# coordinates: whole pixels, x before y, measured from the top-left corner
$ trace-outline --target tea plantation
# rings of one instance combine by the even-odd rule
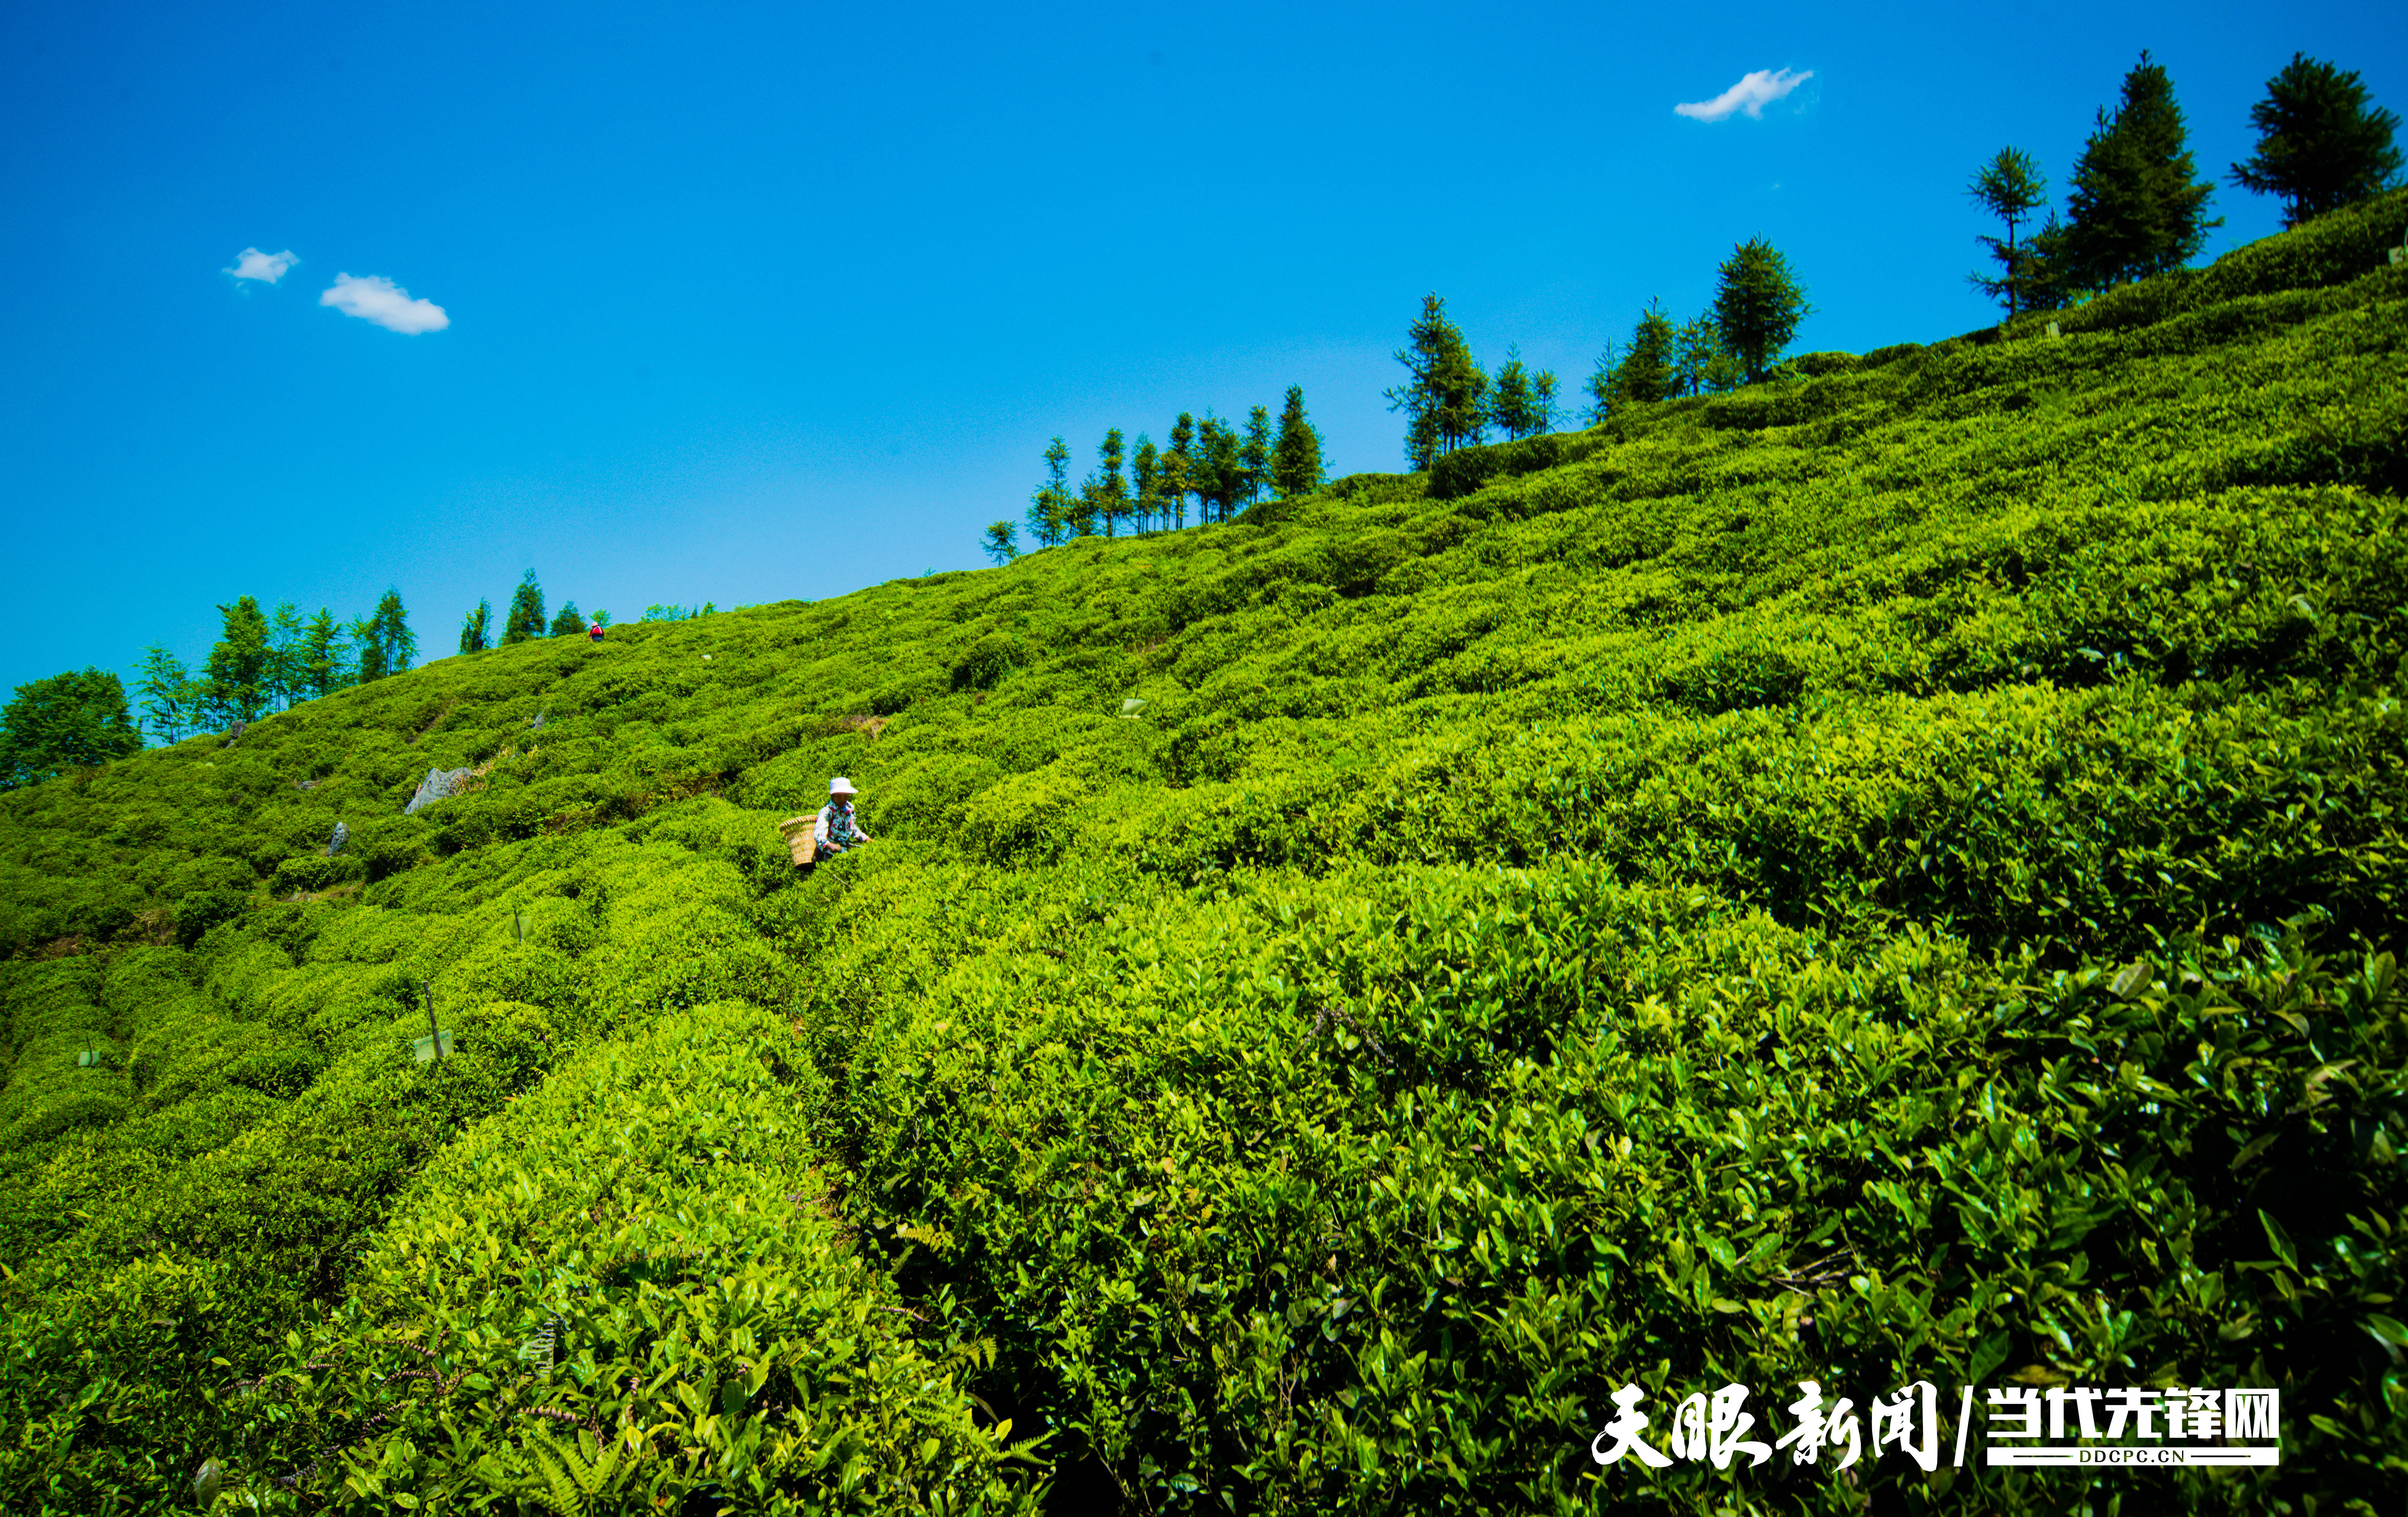
[[[0,800],[0,1508],[11,1512],[265,1511],[2207,1512],[2398,1512],[2407,1481],[2408,999],[2397,975],[2408,865],[2408,276],[2399,193],[2179,273],[1937,345],[1811,355],[1745,390],[1638,408],[1593,430],[1451,455],[1429,475],[1356,477],[1200,531],[1067,543],[999,569],[464,656]],[[2282,1394],[2279,1466],[2105,1472],[1866,1458],[1598,1465],[1590,1448],[1631,1384],[1660,1450],[1682,1397],[1738,1383],[1768,1441],[1806,1380],[1856,1406],[1928,1380],[1953,1431],[1961,1387],[2269,1387]],[[806,874],[778,836],[845,773],[876,843]],[[463,767],[466,792],[404,815],[425,771]],[[426,990],[453,1056],[421,1062]]]

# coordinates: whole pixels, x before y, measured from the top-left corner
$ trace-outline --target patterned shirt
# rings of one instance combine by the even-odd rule
[[[843,851],[865,840],[855,822],[853,808],[850,801],[832,800],[820,813],[817,819],[816,831],[820,847],[826,851]]]

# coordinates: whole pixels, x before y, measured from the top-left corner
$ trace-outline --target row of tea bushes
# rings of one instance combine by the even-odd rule
[[[910,1307],[850,1247],[814,1159],[823,1086],[782,1023],[742,1003],[712,1003],[595,1047],[432,1163],[404,1195],[355,1271],[344,1308],[295,1338],[282,1367],[236,1388],[247,1440],[226,1466],[263,1509],[324,1510],[510,1510],[526,1502],[563,1511],[738,1510],[752,1512],[1037,1510],[1041,1486],[1030,1442],[980,1406],[961,1382],[994,1354],[940,1299]]]
[[[998,1337],[1012,1405],[1046,1408],[1148,1505],[1261,1510],[1580,1511],[1635,1498],[1680,1512],[1723,1510],[1732,1488],[1713,1470],[1596,1469],[1584,1453],[1620,1384],[1643,1385],[1661,1428],[1681,1394],[1734,1382],[1755,1387],[1758,1415],[1810,1378],[1866,1404],[1905,1383],[2277,1385],[2285,1395],[2285,1475],[2248,1487],[2223,1471],[2138,1478],[2168,1510],[2315,1496],[2320,1508],[2380,1497],[2408,1446],[2398,1379],[2401,1144],[2408,1143],[2408,1010],[2389,954],[2309,946],[2329,929],[2158,942],[2129,965],[1995,963],[1916,927],[1855,947],[1795,931],[1695,887],[1634,888],[1586,863],[1535,870],[1353,869],[1317,879],[1240,872],[1211,893],[1156,895],[1102,879],[1016,903],[948,872],[893,859],[847,863],[856,932],[823,946],[827,994],[806,1018],[864,1236],[914,1240],[889,1260],[915,1298],[948,1299]],[[1925,1480],[1895,1455],[1843,1483],[1813,1469],[1747,1479],[1745,1491],[1785,1510],[1850,1510],[1862,1494],[2008,1512],[2059,1510],[2079,1487],[1978,1467]],[[955,903],[947,961],[915,956],[932,893]]]
[[[87,1111],[46,1147],[29,1139],[11,1150],[0,1298],[0,1419],[20,1432],[0,1452],[0,1490],[36,1492],[60,1511],[149,1510],[165,1466],[222,1453],[235,1425],[213,1386],[264,1372],[310,1304],[337,1294],[404,1183],[460,1135],[534,1086],[568,1052],[631,1019],[739,994],[773,1005],[787,997],[792,966],[759,942],[738,869],[673,840],[647,843],[598,832],[481,851],[467,879],[413,870],[377,888],[384,903],[260,906],[217,926],[192,952],[137,947],[106,964],[92,957],[8,965],[11,1040],[65,1075],[107,1081],[107,1109]],[[435,1064],[413,1062],[408,1040],[426,1033],[422,987],[430,986],[456,1056]],[[113,1033],[108,1068],[49,1060],[50,1043],[93,1039],[93,1029]],[[712,801],[664,828],[713,834]],[[44,1100],[45,1083],[12,1078],[9,1099]]]

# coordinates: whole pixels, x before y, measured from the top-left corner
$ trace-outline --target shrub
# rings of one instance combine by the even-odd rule
[[[249,903],[246,896],[226,890],[198,890],[184,896],[174,910],[178,943],[188,949],[193,946],[214,927],[240,917]]]

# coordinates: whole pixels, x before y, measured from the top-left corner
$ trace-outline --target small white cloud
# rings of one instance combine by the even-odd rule
[[[1751,71],[1713,101],[1678,104],[1672,108],[1679,114],[1708,123],[1721,121],[1742,109],[1751,119],[1760,119],[1762,107],[1780,100],[1814,75],[1812,70],[1796,74],[1785,68],[1776,72],[1765,70]]]
[[[272,254],[265,253],[255,247],[248,247],[238,255],[236,265],[221,271],[239,280],[252,280],[273,284],[300,261],[290,250]]]
[[[391,280],[380,276],[356,277],[338,272],[335,283],[319,296],[321,304],[410,336],[447,328],[451,319],[442,308],[424,298],[412,298]]]

